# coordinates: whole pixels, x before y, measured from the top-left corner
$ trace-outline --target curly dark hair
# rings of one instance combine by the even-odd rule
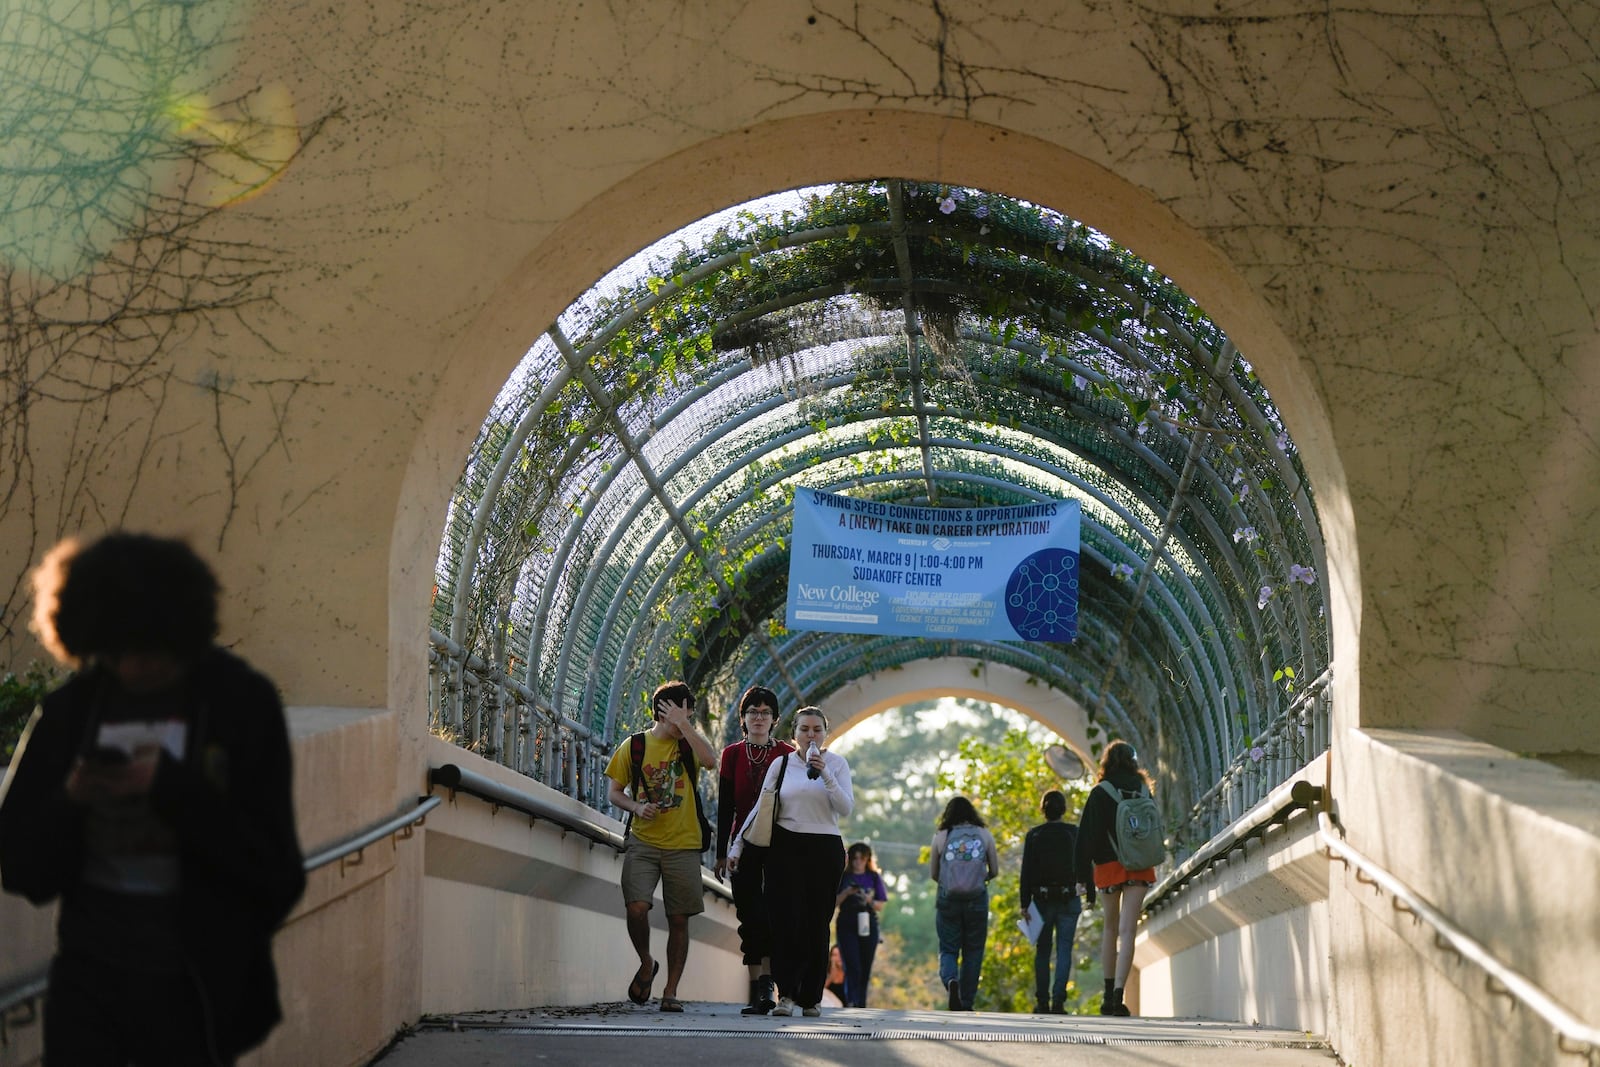
[[[1129,742],[1122,740],[1114,740],[1107,746],[1102,755],[1097,781],[1103,781],[1113,776],[1136,774],[1142,778],[1153,793],[1154,784],[1149,774],[1140,766],[1136,750]]]
[[[938,830],[949,830],[956,826],[966,824],[984,827],[986,823],[970,800],[964,796],[953,796],[947,804],[937,825]]]
[[[108,534],[86,547],[76,539],[66,539],[51,549],[33,575],[35,604],[32,627],[42,644],[61,662],[75,666],[92,657],[115,657],[128,651],[169,653],[183,660],[194,660],[209,648],[219,632],[217,616],[219,585],[209,566],[184,541],[121,531]]]

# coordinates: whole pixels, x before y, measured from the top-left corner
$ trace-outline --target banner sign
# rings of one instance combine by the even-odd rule
[[[1068,642],[1076,636],[1080,505],[1071,500],[992,508],[932,508],[887,504],[802,488],[795,495],[786,617],[788,629],[960,639]]]

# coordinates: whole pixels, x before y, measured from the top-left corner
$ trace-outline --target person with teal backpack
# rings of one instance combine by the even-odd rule
[[[1078,881],[1093,885],[1104,903],[1104,932],[1101,956],[1106,985],[1100,1015],[1131,1016],[1131,1010],[1124,1002],[1124,989],[1131,970],[1136,927],[1146,893],[1156,882],[1155,867],[1165,859],[1164,833],[1149,776],[1139,765],[1137,753],[1129,742],[1118,740],[1109,744],[1103,753],[1096,788],[1090,791],[1081,818],[1074,862]]]

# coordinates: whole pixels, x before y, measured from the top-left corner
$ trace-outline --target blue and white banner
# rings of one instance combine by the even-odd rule
[[[1079,504],[1071,500],[992,508],[934,508],[894,505],[801,488],[795,496],[786,618],[788,629],[991,640],[1067,642],[1075,637],[1079,578]]]

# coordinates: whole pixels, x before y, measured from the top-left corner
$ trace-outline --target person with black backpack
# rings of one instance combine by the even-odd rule
[[[972,802],[964,796],[955,796],[947,803],[932,841],[930,855],[930,875],[938,885],[935,919],[940,949],[939,962],[941,983],[948,992],[949,1010],[973,1010],[988,933],[988,882],[998,875],[998,857],[994,839]]]
[[[1155,867],[1164,853],[1163,834],[1154,804],[1151,778],[1139,765],[1136,749],[1124,740],[1111,741],[1102,755],[1096,789],[1091,790],[1080,820],[1075,862],[1078,880],[1094,886],[1104,900],[1104,928],[1102,955],[1105,989],[1100,1015],[1131,1016],[1131,1010],[1124,1002],[1124,988],[1131,971],[1136,930],[1146,893],[1156,883]]]
[[[630,1002],[646,1004],[659,964],[650,954],[650,912],[657,883],[661,886],[667,922],[667,976],[658,1008],[664,1012],[683,1012],[677,989],[687,958],[689,916],[703,912],[702,855],[711,845],[711,831],[698,790],[699,769],[715,765],[719,754],[693,721],[694,695],[685,682],[675,680],[660,684],[650,698],[654,719],[651,729],[631,736],[615,751],[606,769],[610,804],[628,814],[621,886],[624,896],[627,931],[638,958],[638,969],[626,992]]]

